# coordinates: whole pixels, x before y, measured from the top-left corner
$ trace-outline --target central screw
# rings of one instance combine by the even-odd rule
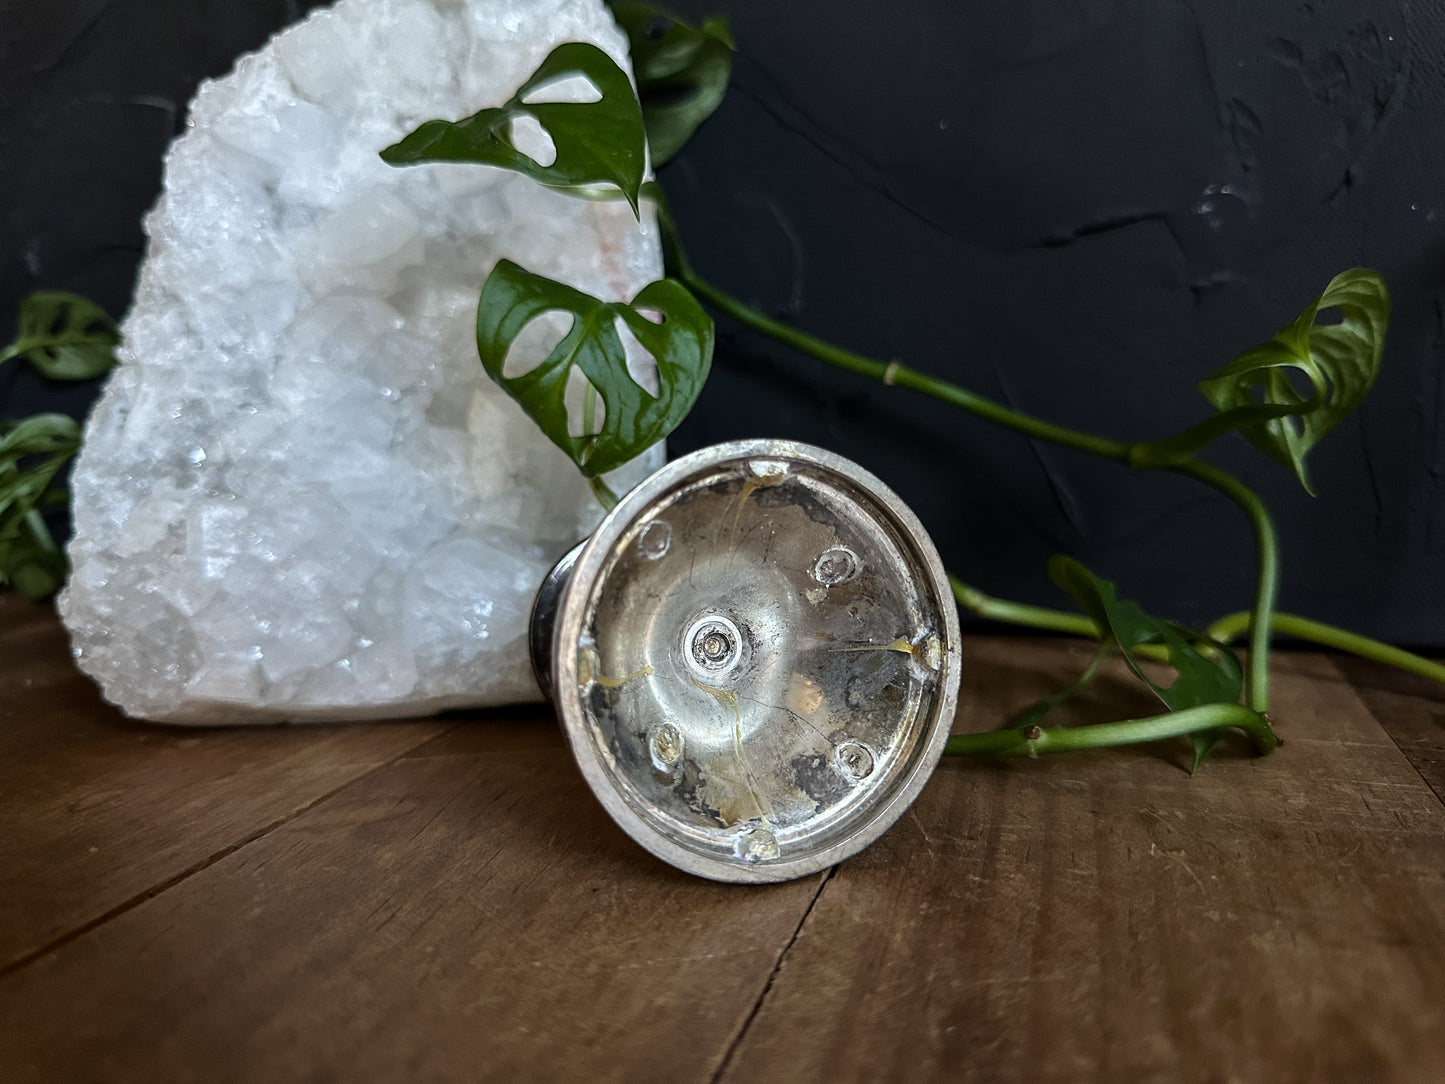
[[[710,670],[720,669],[727,665],[735,651],[735,644],[728,632],[719,625],[705,625],[694,635],[692,646],[693,656],[699,664]]]
[[[693,623],[684,637],[684,651],[688,663],[699,676],[712,678],[736,666],[742,653],[741,636],[736,626],[728,618],[715,614],[703,616]]]

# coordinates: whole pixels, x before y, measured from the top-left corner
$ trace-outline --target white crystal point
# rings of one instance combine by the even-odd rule
[[[554,560],[589,531],[601,512],[571,463],[484,374],[476,357],[473,322],[479,286],[500,257],[605,298],[628,299],[662,271],[655,223],[637,224],[625,203],[582,202],[501,170],[467,164],[390,168],[378,152],[431,117],[459,118],[506,100],[557,43],[590,40],[625,65],[627,44],[598,0],[340,0],[239,61],[233,73],[199,88],[187,133],[168,151],[164,194],[145,222],[150,239],[118,366],[90,419],[74,478],[73,576],[59,603],[79,663],[129,715],[201,724],[389,717],[538,698],[524,638],[532,595]],[[657,448],[614,484],[622,489],[662,462]]]

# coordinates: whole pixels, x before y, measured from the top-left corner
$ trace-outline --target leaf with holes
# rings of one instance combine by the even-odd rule
[[[670,160],[723,100],[729,83],[734,45],[726,18],[709,19],[696,28],[649,4],[628,2],[612,4],[615,18],[627,36],[654,168]]]
[[[483,110],[461,121],[430,120],[381,153],[384,160],[394,165],[444,161],[488,164],[513,170],[547,186],[569,188],[602,183],[614,184],[621,190],[636,215],[646,159],[645,132],[641,109],[628,77],[610,57],[594,44],[571,42],[556,47],[507,103]],[[516,148],[512,124],[523,117],[535,120],[550,138],[556,158],[546,166]],[[593,85],[601,98],[590,102],[525,101],[547,86],[580,75]]]
[[[64,292],[35,292],[24,298],[19,307],[17,339],[0,353],[0,363],[23,356],[46,378],[72,381],[89,379],[107,372],[115,364],[114,347],[121,341],[115,322],[106,312],[84,297]]]
[[[33,598],[51,594],[63,582],[66,566],[64,556],[54,542],[41,514],[45,509],[63,503],[66,495],[52,483],[80,445],[80,427],[74,419],[60,414],[43,414],[0,425],[0,585],[12,584]]]
[[[1176,711],[1216,703],[1239,703],[1243,673],[1237,657],[1223,645],[1216,644],[1200,633],[1148,616],[1136,602],[1119,598],[1113,584],[1094,575],[1078,561],[1063,555],[1051,558],[1047,571],[1056,584],[1070,594],[1106,637],[1117,645],[1131,671],[1146,684],[1169,710]],[[1144,669],[1134,649],[1145,644],[1162,644],[1177,678],[1167,687],[1154,681]],[[1197,771],[1223,731],[1213,730],[1190,735],[1195,754],[1194,767]],[[1205,645],[1207,655],[1194,645]]]
[[[688,414],[707,378],[713,349],[713,323],[687,289],[670,279],[650,283],[629,303],[606,302],[502,260],[484,283],[476,319],[479,356],[489,376],[508,392],[552,441],[565,450],[586,476],[593,479],[626,463],[671,432]],[[503,373],[512,344],[532,321],[550,311],[571,315],[571,327],[551,351],[518,377]],[[566,397],[573,368],[579,371],[605,404],[601,429],[576,435],[569,430]],[[628,373],[625,347],[615,324],[618,318],[656,361],[658,392],[654,396]],[[659,313],[662,322],[651,320],[644,312]]]
[[[1305,455],[1363,400],[1373,384],[1379,370],[1391,305],[1383,279],[1372,270],[1355,268],[1334,277],[1322,295],[1309,304],[1299,317],[1272,339],[1249,350],[1199,385],[1201,392],[1224,414],[1263,406],[1292,409],[1286,416],[1252,421],[1240,427],[1247,437],[1269,456],[1293,468],[1303,487],[1313,494],[1304,463]],[[1319,323],[1319,313],[1337,309],[1341,318],[1338,323]],[[1308,395],[1291,382],[1291,374],[1302,374],[1310,388]]]

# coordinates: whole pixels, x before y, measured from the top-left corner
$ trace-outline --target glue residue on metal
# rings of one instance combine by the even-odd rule
[[[957,615],[939,559],[917,519],[880,481],[850,462],[816,448],[785,441],[742,441],[703,450],[667,465],[626,496],[585,543],[564,560],[539,596],[533,647],[582,771],[605,808],[631,836],[656,855],[690,872],[726,881],[778,881],[814,872],[851,855],[882,833],[907,808],[936,764],[953,718],[959,666]]]

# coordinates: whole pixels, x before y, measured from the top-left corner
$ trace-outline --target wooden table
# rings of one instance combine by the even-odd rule
[[[611,823],[585,787],[549,714],[536,709],[473,713],[414,723],[192,731],[125,721],[73,667],[51,610],[5,596],[0,616],[0,1080],[730,1080],[975,1079],[1404,1080],[1445,1078],[1445,691],[1373,665],[1310,653],[1278,657],[1275,713],[1287,746],[1262,760],[1228,740],[1200,775],[1185,772],[1186,743],[1013,762],[946,761],[911,812],[865,854],[804,881],[752,889],[686,877],[648,856]],[[959,728],[987,728],[1062,682],[1088,658],[1084,645],[1058,640],[970,637]],[[1151,711],[1117,671],[1075,709],[1078,719]]]

